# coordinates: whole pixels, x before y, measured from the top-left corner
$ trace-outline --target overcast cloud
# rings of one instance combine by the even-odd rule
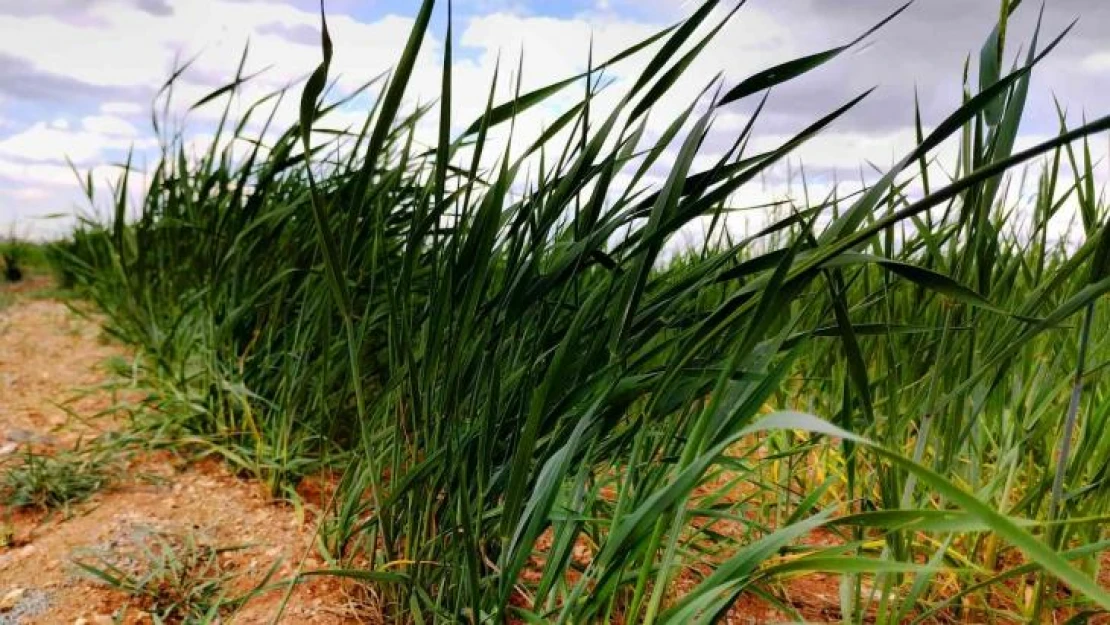
[[[93,168],[102,181],[132,145],[141,154],[150,153],[149,100],[176,60],[200,54],[179,90],[182,104],[200,97],[229,78],[248,37],[251,42],[250,68],[271,68],[248,89],[246,100],[303,77],[319,60],[317,20],[313,0],[0,0],[0,227],[33,236],[66,230],[72,220],[43,221],[37,217],[80,208],[79,189],[65,162],[67,156],[83,169]],[[961,69],[968,54],[974,58],[998,16],[994,0],[920,0],[861,47],[809,76],[776,90],[757,129],[768,146],[870,87],[880,87],[828,133],[799,152],[809,170],[849,178],[864,160],[886,165],[912,141],[913,100],[916,88],[927,125],[937,122],[960,101]],[[514,62],[523,44],[526,89],[583,69],[592,35],[597,58],[605,57],[682,16],[692,4],[677,0],[456,0],[456,120],[461,126],[480,112],[498,52]],[[679,94],[694,94],[722,70],[729,84],[771,64],[849,41],[894,10],[901,3],[884,0],[750,0],[683,82]],[[1036,73],[1022,140],[1027,142],[1056,132],[1055,96],[1068,107],[1074,124],[1085,111],[1089,116],[1110,113],[1110,3],[1105,0],[1047,0],[1040,41],[1042,46],[1078,17],[1078,25]],[[403,0],[328,0],[329,23],[338,49],[335,67],[341,90],[349,90],[390,66],[404,42],[416,3]],[[412,93],[434,98],[443,43],[442,15],[438,15],[414,75]],[[1027,1],[1012,24],[1007,47],[1010,61],[1031,40],[1039,6]],[[722,144],[747,119],[743,103],[722,113],[711,145]],[[194,141],[203,144],[216,110],[193,114]],[[677,97],[654,112],[660,123],[688,103]],[[558,101],[528,120],[535,133],[557,110]],[[618,81],[636,73],[633,62],[609,74]],[[359,123],[359,113],[352,110],[339,115],[338,122]],[[295,118],[295,97],[281,113],[286,122]],[[1099,152],[1106,153],[1107,137],[1098,138]]]

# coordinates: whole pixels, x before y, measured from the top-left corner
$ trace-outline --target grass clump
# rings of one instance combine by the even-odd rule
[[[82,502],[107,485],[119,474],[112,456],[99,451],[87,449],[67,450],[54,453],[36,452],[28,446],[23,452],[15,454],[0,465],[0,502],[7,506],[16,507],[35,508],[43,510],[68,509],[71,505]]]
[[[1099,374],[1110,353],[1108,336],[1074,328],[1110,325],[1110,211],[1097,193],[1087,137],[1110,129],[1108,116],[1086,123],[1025,150],[1014,148],[1034,70],[1060,39],[1034,39],[1010,73],[1002,73],[1004,41],[991,34],[981,52],[978,85],[966,80],[962,106],[927,126],[915,110],[918,145],[856,193],[783,199],[755,234],[730,228],[737,196],[859,103],[863,93],[768,150],[754,150],[759,117],[774,101],[752,99],[835,58],[845,47],[785,62],[736,83],[711,82],[693,96],[672,90],[688,64],[735,14],[704,1],[682,22],[576,77],[499,102],[496,79],[481,117],[460,124],[452,116],[451,35],[446,38],[435,142],[425,149],[417,137],[432,108],[401,112],[416,56],[436,10],[431,0],[422,3],[408,45],[360,127],[333,129],[329,115],[354,101],[325,99],[332,43],[322,27],[323,62],[303,88],[298,125],[272,127],[282,92],[253,105],[203,154],[191,159],[181,136],[160,119],[164,152],[138,207],[129,207],[126,175],[117,186],[110,220],[84,224],[57,259],[108,316],[110,332],[142,349],[141,369],[174,407],[172,429],[188,439],[205,439],[280,491],[312,468],[333,467],[341,476],[318,539],[335,573],[375,584],[381,612],[399,622],[710,622],[723,618],[742,594],[754,593],[790,611],[780,585],[814,570],[840,576],[837,610],[846,622],[899,623],[936,614],[980,620],[1009,576],[1038,580],[1040,591],[999,608],[1008,616],[1061,608],[1047,590],[1059,578],[1091,609],[1110,609],[1110,594],[1096,583],[1110,507],[1107,380]],[[581,97],[534,140],[515,136],[517,117],[573,84],[584,86]],[[601,72],[638,54],[646,63],[609,109],[600,107]],[[717,151],[709,152],[716,111],[744,105],[751,119]],[[1016,229],[1011,171],[1025,165],[1037,181],[1024,229]],[[650,133],[646,122],[665,98],[686,97],[682,111]],[[959,143],[960,159],[939,176],[932,162],[949,143]],[[1049,236],[1070,198],[1077,219],[1065,238]],[[227,121],[243,76],[197,106],[225,99]],[[674,252],[673,244],[693,229],[700,243]],[[1013,4],[1005,3],[996,32],[1004,32]]]
[[[131,597],[130,606],[149,613],[155,623],[183,623],[196,624],[221,622],[221,618],[245,601],[252,593],[233,597],[232,587],[238,575],[226,562],[226,554],[244,547],[216,547],[192,532],[172,532],[143,528],[124,545],[102,553],[92,552],[78,556],[74,562],[85,575]]]
[[[0,257],[3,267],[3,281],[9,283],[18,283],[30,276],[42,272],[49,272],[54,266],[51,260],[51,248],[54,244],[19,239],[13,235],[4,240],[0,241]]]

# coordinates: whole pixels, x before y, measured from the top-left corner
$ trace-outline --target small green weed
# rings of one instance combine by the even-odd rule
[[[111,481],[116,471],[112,456],[106,450],[90,448],[59,452],[55,454],[38,453],[29,447],[24,453],[15,456],[4,465],[0,477],[0,502],[13,507],[31,507],[43,509],[66,509],[72,504],[84,501]]]
[[[48,251],[51,244],[40,243],[18,238],[14,232],[0,241],[0,255],[3,261],[0,265],[3,270],[3,281],[10,282],[19,282],[29,276],[39,274],[48,270],[51,266]]]
[[[156,623],[214,623],[254,595],[269,582],[275,567],[255,589],[244,594],[234,594],[230,587],[239,575],[221,558],[224,554],[246,548],[242,546],[217,547],[192,532],[178,533],[142,527],[127,548],[87,553],[74,559],[74,563],[88,576],[130,596],[136,606],[148,612]]]

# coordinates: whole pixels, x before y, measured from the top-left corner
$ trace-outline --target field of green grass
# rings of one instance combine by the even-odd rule
[[[735,84],[709,84],[696,97],[670,89],[717,29],[715,1],[692,6],[688,19],[581,75],[505,100],[490,93],[486,113],[476,120],[452,119],[452,73],[444,70],[433,147],[413,140],[429,109],[407,109],[408,79],[429,22],[449,15],[426,0],[392,74],[382,82],[361,130],[317,132],[341,104],[326,97],[331,45],[323,28],[323,62],[301,92],[300,124],[247,137],[246,122],[276,110],[278,93],[231,118],[238,79],[200,104],[228,107],[211,150],[194,158],[163,118],[163,150],[135,218],[129,217],[132,181],[124,174],[113,197],[111,218],[86,222],[51,255],[62,276],[104,311],[110,334],[140,349],[136,366],[150,387],[149,428],[204,445],[286,498],[306,476],[338,476],[317,541],[336,573],[371,586],[378,611],[399,622],[712,623],[742,595],[757,596],[800,620],[806,616],[782,596],[783,584],[813,571],[838,576],[837,619],[844,623],[1045,622],[1054,614],[1078,623],[1110,608],[1101,556],[1110,544],[1110,333],[1110,212],[1096,176],[1089,142],[1110,130],[1110,117],[1093,116],[1073,127],[1061,112],[1059,136],[1020,151],[1015,146],[1032,75],[1063,34],[1041,32],[1031,41],[1006,41],[1005,18],[976,55],[978,79],[946,119],[918,120],[918,146],[857,194],[811,197],[806,189],[769,209],[765,228],[743,235],[728,227],[735,197],[859,102],[850,100],[772,151],[755,152],[758,120],[734,134],[732,148],[704,169],[694,167],[717,110],[813,71],[845,50],[838,48],[786,62]],[[515,118],[548,98],[582,92],[535,143],[492,142],[491,132],[510,137]],[[612,111],[593,108],[598,72],[630,56],[646,63]],[[659,137],[643,131],[654,104],[667,99],[689,105]],[[959,157],[940,178],[931,166],[942,146],[957,142]],[[696,223],[706,228],[702,245],[674,247],[677,236]],[[663,169],[665,184],[646,187],[644,177]],[[1019,198],[1017,176],[1037,192]],[[452,67],[449,35],[443,66]]]

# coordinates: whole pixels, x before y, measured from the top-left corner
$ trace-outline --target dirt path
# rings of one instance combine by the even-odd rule
[[[140,576],[170,563],[161,554],[189,564],[179,579],[161,580],[165,591],[208,592],[201,582],[213,580],[222,594],[238,596],[259,585],[275,565],[274,581],[289,577],[312,537],[312,527],[299,521],[293,507],[270,502],[256,484],[233,477],[219,462],[186,464],[167,453],[143,453],[117,459],[114,479],[88,499],[60,513],[0,507],[0,624],[152,623],[150,600],[129,595],[83,575],[73,562],[79,558],[102,569],[105,561]],[[101,340],[98,324],[73,313],[62,301],[21,296],[0,312],[0,464],[18,460],[30,450],[48,456],[67,453],[76,444],[113,427],[112,418],[85,421],[113,406],[116,399],[108,391],[76,392],[99,385],[109,377],[103,366],[110,357],[127,357],[126,349]],[[339,607],[347,603],[337,581],[318,578],[298,587],[281,623],[354,623]],[[222,614],[224,623],[270,623],[284,591],[276,589],[256,595],[235,611]],[[246,544],[244,549],[214,555],[212,549]],[[309,568],[321,565],[312,555],[308,561]],[[183,579],[191,574],[203,579]]]

